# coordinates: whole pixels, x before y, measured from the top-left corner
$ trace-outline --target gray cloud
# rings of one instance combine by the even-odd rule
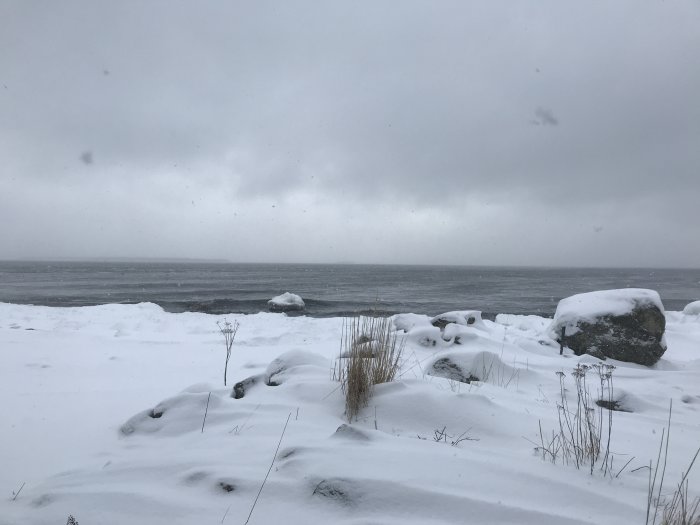
[[[93,255],[200,256],[252,260],[345,260],[479,264],[583,264],[700,265],[694,204],[700,197],[700,70],[696,59],[700,46],[698,2],[577,4],[550,1],[533,4],[382,2],[369,4],[258,2],[182,4],[167,2],[69,2],[59,5],[8,1],[0,11],[0,128],[0,220],[13,226],[0,233],[4,257]],[[640,250],[653,231],[658,250]],[[222,229],[237,243],[221,243]],[[369,247],[367,253],[353,253],[358,244]]]

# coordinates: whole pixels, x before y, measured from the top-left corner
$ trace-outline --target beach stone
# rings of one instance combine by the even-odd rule
[[[580,294],[562,300],[558,308],[550,330],[555,339],[578,355],[588,354],[601,359],[608,358],[650,366],[656,363],[664,353],[666,349],[664,338],[666,320],[663,307],[657,293],[649,290],[624,289]],[[577,303],[580,307],[580,314],[577,314]]]
[[[473,381],[479,381],[480,379],[472,374],[470,371],[464,369],[448,357],[443,357],[434,361],[427,372],[430,375],[441,377],[451,380],[469,384]]]
[[[346,506],[353,506],[357,503],[359,496],[356,484],[349,480],[338,478],[321,480],[314,488],[312,495],[329,500],[333,500],[337,503]]]
[[[231,397],[235,399],[242,399],[247,394],[249,390],[259,382],[263,381],[264,375],[254,375],[236,383],[233,388],[231,393]]]

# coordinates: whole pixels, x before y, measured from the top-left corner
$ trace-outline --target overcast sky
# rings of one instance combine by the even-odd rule
[[[86,257],[165,257],[222,258],[244,262],[355,262],[452,264],[700,267],[700,1],[585,0],[481,1],[303,2],[47,1],[7,0],[0,2],[0,259]]]

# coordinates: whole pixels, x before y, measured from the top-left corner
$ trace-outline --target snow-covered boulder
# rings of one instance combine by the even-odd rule
[[[683,308],[683,313],[686,315],[700,315],[700,301],[694,301],[685,306],[684,310]]]
[[[610,358],[649,366],[655,364],[667,349],[664,341],[665,321],[664,308],[658,293],[650,289],[631,289],[608,290],[579,294],[560,300],[550,328],[550,336],[572,349],[576,355],[589,354],[602,359]]]
[[[483,323],[480,311],[470,310],[468,311],[457,311],[447,312],[434,317],[430,321],[433,326],[443,329],[449,324],[453,323],[458,325],[483,328]]]
[[[305,304],[300,296],[292,293],[286,292],[284,294],[274,297],[268,301],[268,307],[270,311],[275,312],[297,311],[304,310]]]
[[[517,380],[522,371],[503,362],[497,353],[486,351],[480,352],[454,352],[443,354],[427,366],[426,372],[428,375],[445,378],[449,380],[465,383],[471,383],[475,381],[488,382],[499,386],[506,387],[512,382]]]

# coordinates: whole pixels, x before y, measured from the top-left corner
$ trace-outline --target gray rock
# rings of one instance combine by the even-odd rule
[[[248,392],[254,386],[263,379],[263,375],[254,375],[236,383],[233,388],[231,393],[231,397],[235,399],[242,399]]]
[[[312,495],[314,496],[333,501],[344,506],[355,506],[358,502],[361,496],[356,483],[350,480],[338,478],[323,479],[315,486]]]
[[[627,289],[583,294],[562,300],[563,308],[558,307],[552,327],[553,336],[561,343],[571,349],[576,355],[589,354],[602,359],[608,358],[650,366],[656,363],[666,351],[664,335],[666,321],[662,305],[657,293],[646,290],[635,290]],[[593,313],[590,304],[614,305],[607,312],[604,307]],[[580,316],[576,315],[576,303],[580,304]],[[624,301],[627,301],[628,308],[624,308]]]
[[[479,381],[480,379],[472,374],[469,370],[465,370],[458,364],[448,357],[444,357],[436,360],[430,367],[427,373],[434,376],[441,377],[454,381],[465,383],[470,383],[473,381]]]

